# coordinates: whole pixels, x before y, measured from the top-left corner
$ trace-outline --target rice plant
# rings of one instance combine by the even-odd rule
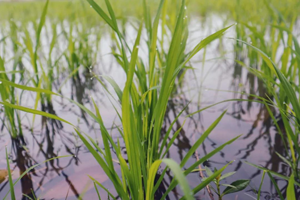
[[[170,46],[164,62],[159,68],[155,67],[158,63],[156,58],[159,53],[156,47],[157,43],[157,35],[160,17],[165,5],[163,0],[160,3],[156,16],[152,25],[150,13],[147,10],[147,1],[144,2],[145,10],[146,25],[148,34],[149,67],[146,71],[146,63],[138,59],[138,51],[143,24],[141,22],[133,49],[129,49],[128,45],[119,30],[113,9],[109,1],[105,2],[109,13],[109,17],[94,1],[88,1],[91,5],[114,31],[119,41],[118,45],[120,53],[119,57],[121,65],[127,75],[127,80],[123,91],[120,91],[117,85],[113,85],[118,95],[122,110],[120,116],[124,130],[120,130],[120,134],[125,143],[127,160],[126,162],[121,152],[120,142],[115,143],[105,127],[101,115],[95,102],[96,115],[82,105],[71,100],[92,117],[99,123],[104,146],[104,151],[100,149],[94,140],[88,136],[89,142],[78,129],[76,131],[80,138],[95,158],[112,182],[119,197],[123,199],[153,199],[156,191],[162,180],[168,168],[174,173],[175,177],[162,199],[179,183],[186,199],[193,199],[193,195],[203,188],[223,171],[227,165],[214,173],[195,188],[191,190],[185,177],[189,173],[198,165],[219,151],[227,145],[233,142],[236,138],[229,141],[198,161],[182,173],[181,169],[194,152],[202,143],[221,119],[225,112],[218,118],[196,142],[179,165],[174,161],[164,157],[171,146],[172,142],[164,149],[167,139],[169,136],[172,126],[170,127],[168,132],[165,136],[161,136],[160,132],[164,119],[165,112],[168,101],[175,83],[175,79],[180,71],[185,69],[188,62],[195,54],[212,41],[220,37],[229,27],[223,29],[217,32],[203,40],[190,52],[186,54],[184,50],[186,45],[188,34],[186,30],[185,1],[183,1],[178,13],[178,15]],[[1,102],[6,106],[19,109],[28,112],[41,115],[66,122],[55,115],[14,105],[6,102]],[[121,167],[122,177],[119,177],[114,168],[114,162],[110,147],[112,146],[118,159],[118,163]],[[162,162],[167,166],[158,181],[154,182],[157,175],[157,171]],[[36,53],[33,53],[33,58],[32,63],[37,74]],[[42,89],[36,88],[23,87],[24,90],[40,91]],[[44,21],[46,11],[48,3],[47,1],[41,20]],[[175,139],[180,130],[172,136],[171,142]],[[130,60],[128,60],[127,53],[131,53]],[[99,186],[103,187],[102,185],[91,177]],[[135,75],[139,81],[134,81]],[[176,123],[178,116],[172,124]],[[9,81],[5,84],[12,85]],[[36,82],[40,78],[36,76]],[[111,197],[113,195],[106,190]],[[45,93],[52,94],[50,91]],[[161,146],[158,144],[162,141]],[[99,150],[99,154],[95,149]],[[22,88],[20,85],[15,85]],[[39,27],[43,25],[40,23]],[[38,33],[40,33],[40,27]]]
[[[36,8],[36,12],[31,13],[22,18],[22,14],[10,13],[0,6],[0,11],[8,23],[7,29],[0,29],[0,81],[1,109],[4,113],[3,126],[12,135],[12,145],[26,146],[23,121],[27,116],[23,112],[32,114],[30,129],[33,135],[36,115],[43,115],[42,129],[48,119],[58,129],[62,129],[64,123],[74,127],[74,132],[97,162],[109,179],[114,189],[110,190],[101,182],[91,175],[89,175],[99,199],[103,196],[114,199],[168,199],[172,192],[181,187],[182,199],[195,199],[195,195],[203,189],[210,190],[220,199],[226,198],[228,194],[242,191],[253,183],[248,180],[236,180],[228,184],[223,182],[235,172],[225,174],[224,170],[233,162],[228,162],[218,169],[205,168],[207,177],[201,176],[201,181],[192,187],[187,176],[196,171],[198,167],[228,146],[234,147],[234,143],[239,137],[229,138],[222,144],[190,164],[198,148],[202,146],[227,112],[223,110],[220,114],[186,152],[181,160],[177,162],[170,158],[169,154],[187,119],[217,105],[232,102],[247,102],[247,109],[258,102],[278,130],[284,146],[283,154],[275,153],[291,170],[291,174],[285,175],[273,171],[256,163],[245,162],[263,171],[260,184],[254,187],[255,199],[262,199],[264,182],[269,179],[280,199],[295,199],[297,194],[295,186],[299,187],[299,126],[300,120],[299,81],[300,51],[298,36],[294,33],[299,19],[296,11],[300,4],[293,0],[285,2],[275,0],[271,2],[263,1],[226,1],[222,0],[206,2],[188,1],[161,1],[134,0],[129,3],[125,1],[107,0],[99,1],[47,2],[36,2],[29,6],[25,3],[7,5],[7,8],[25,11]],[[183,90],[187,72],[196,70],[193,65],[193,59],[203,51],[201,63],[205,66],[207,53],[205,48],[216,40],[220,40],[217,49],[222,56],[226,55],[223,44],[227,40],[233,41],[234,73],[238,80],[232,84],[237,88],[245,90],[240,93],[240,98],[226,99],[186,115],[189,104],[185,105],[169,124],[166,123],[167,109],[172,98],[180,95],[179,89]],[[209,15],[217,13],[221,17],[224,28],[204,38],[198,43],[188,43],[190,36],[190,13],[196,16],[199,11],[203,18],[194,18],[203,21],[211,19]],[[102,147],[95,138],[72,122],[61,117],[57,114],[55,105],[59,101],[66,101],[80,109],[80,118],[98,128],[97,133],[101,138]],[[89,94],[90,85],[96,89],[104,91],[121,125],[114,127],[118,132],[118,137],[113,136],[105,123],[104,107],[95,96]],[[103,48],[109,49],[113,61],[126,77],[124,86],[104,73],[105,65],[100,54]],[[13,182],[8,163],[8,170],[11,199],[15,199],[14,184],[33,168],[28,168],[17,181]],[[241,82],[243,74],[241,67],[247,68],[247,87]],[[222,37],[228,29],[236,34],[234,40]],[[287,181],[286,191],[282,191],[278,183],[279,178]],[[170,172],[174,176],[167,187],[163,183]],[[23,195],[30,199],[38,199],[34,193]],[[32,102],[27,103],[24,94],[34,97]],[[84,199],[85,191],[83,191],[77,198]],[[183,122],[178,128],[177,122],[183,118]],[[67,86],[71,87],[71,92],[66,94]],[[7,47],[12,47],[12,57]],[[236,26],[230,25],[234,21],[238,22]],[[158,190],[165,186],[163,192]],[[102,47],[104,40],[106,45]]]

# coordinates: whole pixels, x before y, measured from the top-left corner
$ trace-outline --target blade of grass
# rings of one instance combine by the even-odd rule
[[[6,157],[7,167],[9,180],[10,190],[11,196],[11,200],[15,200],[16,199],[15,196],[14,186],[11,173],[9,162],[7,150],[7,148],[5,148],[6,152]]]

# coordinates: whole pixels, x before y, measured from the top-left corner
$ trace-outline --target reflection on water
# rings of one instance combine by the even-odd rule
[[[277,154],[287,156],[284,147],[287,141],[282,138],[279,132],[286,134],[279,114],[273,107],[269,108],[277,119],[280,130],[275,126],[265,105],[249,101],[245,102],[240,101],[223,103],[187,118],[188,115],[204,107],[226,99],[242,99],[255,100],[255,95],[272,99],[262,82],[233,60],[245,60],[242,54],[234,53],[234,42],[225,39],[222,44],[215,42],[206,49],[206,58],[201,53],[193,60],[191,65],[197,69],[193,71],[187,70],[184,81],[173,91],[173,97],[169,102],[165,118],[162,134],[166,133],[169,126],[179,113],[186,107],[182,115],[172,129],[172,134],[183,126],[170,151],[165,155],[178,161],[182,160],[186,153],[209,125],[227,108],[228,112],[220,123],[207,139],[187,166],[225,142],[243,133],[239,140],[219,153],[210,160],[205,161],[202,165],[213,168],[219,168],[230,161],[235,160],[225,172],[238,171],[235,175],[227,179],[226,184],[238,179],[251,179],[250,186],[246,192],[255,197],[254,191],[249,188],[258,189],[261,179],[262,172],[244,163],[244,160],[263,166],[287,176],[291,173],[289,167],[283,163]],[[84,193],[83,199],[96,199],[97,195],[92,182],[87,175],[92,176],[106,187],[112,188],[111,184],[92,156],[74,133],[71,127],[58,121],[36,116],[36,123],[32,124],[32,115],[22,113],[24,137],[11,139],[2,122],[1,147],[9,143],[12,162],[10,163],[15,181],[24,171],[37,164],[55,157],[66,155],[72,156],[49,161],[31,170],[21,180],[16,186],[17,199],[28,199],[28,197],[38,196],[42,199],[77,199]],[[94,98],[101,111],[105,125],[111,128],[111,133],[117,141],[118,130],[114,128],[121,124],[117,119],[114,110],[102,86],[93,78],[94,74],[101,76],[102,74],[109,75],[122,87],[125,79],[122,69],[118,67],[113,55],[108,54],[111,43],[108,35],[103,34],[102,38],[97,40],[96,48],[86,54],[93,53],[94,60],[90,60],[89,56],[82,54],[75,59],[72,66],[63,59],[59,61],[61,69],[54,73],[53,90],[58,90],[62,83],[67,80],[61,89],[61,94],[92,109],[91,96]],[[61,117],[77,125],[81,130],[97,140],[102,148],[100,129],[92,119],[82,110],[65,99],[58,97],[54,97],[49,101],[45,101],[41,106],[41,110]],[[190,40],[194,42],[224,26],[222,19],[214,16],[217,20],[214,27],[206,26],[192,21]],[[276,191],[266,176],[262,191],[262,199],[277,199]],[[158,199],[173,178],[172,172],[168,171],[159,191],[155,195]],[[57,25],[63,34],[58,38],[63,45],[68,42],[64,35],[70,34],[69,26]],[[201,174],[195,172],[188,176],[191,185],[196,186],[201,182]],[[3,198],[10,188],[7,180],[0,184],[0,198]],[[32,107],[35,96],[30,93],[25,93],[23,98],[28,100],[23,105]],[[252,199],[244,193],[225,196],[224,199]],[[207,190],[203,190],[195,198],[200,199],[217,199],[208,194]],[[167,199],[181,199],[181,190],[177,187]],[[6,169],[5,148],[1,148],[1,156],[0,169]],[[277,180],[283,194],[287,192],[287,181]],[[27,64],[20,59],[13,65],[23,69]],[[69,74],[77,68],[81,67],[71,78]],[[234,38],[235,33],[232,29],[227,35]],[[134,27],[129,27],[126,31],[134,31]],[[82,50],[84,44],[80,44],[78,50]],[[102,193],[100,197],[107,198],[106,194]],[[77,33],[81,37],[88,37],[82,34]],[[61,51],[60,47],[56,47],[57,52]],[[5,54],[17,54],[13,51]],[[133,36],[127,32],[126,37]],[[24,83],[25,78],[19,77]],[[47,39],[47,34],[41,38]],[[299,188],[296,196],[300,195]],[[108,88],[112,91],[111,87],[107,84]],[[120,167],[116,165],[117,172]],[[26,193],[27,197],[21,195]]]

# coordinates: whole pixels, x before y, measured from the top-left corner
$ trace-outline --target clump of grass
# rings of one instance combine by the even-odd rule
[[[182,1],[176,17],[174,15],[175,24],[170,45],[166,53],[161,47],[160,53],[157,47],[159,41],[157,36],[161,15],[165,21],[166,15],[161,14],[166,7],[165,1],[161,0],[153,24],[151,15],[147,8],[147,2],[144,0],[144,10],[145,22],[148,38],[147,42],[148,54],[148,61],[144,61],[138,58],[139,47],[144,24],[140,22],[137,36],[132,50],[119,29],[117,19],[109,0],[104,1],[109,14],[108,16],[102,8],[92,0],[88,0],[89,3],[100,16],[111,28],[115,32],[118,50],[114,53],[127,76],[126,84],[122,91],[112,79],[110,82],[114,88],[121,103],[121,113],[116,109],[122,123],[122,129],[119,129],[120,135],[125,143],[127,162],[122,156],[120,142],[115,142],[104,125],[98,106],[92,99],[96,114],[77,102],[70,100],[98,122],[104,146],[103,151],[92,138],[75,129],[80,138],[100,165],[113,184],[118,196],[123,199],[153,199],[156,191],[161,183],[167,170],[171,169],[175,177],[164,195],[163,199],[179,184],[183,192],[185,199],[194,199],[194,195],[223,172],[227,165],[213,173],[206,179],[194,188],[190,189],[186,176],[193,171],[195,167],[219,152],[226,146],[235,141],[238,137],[232,139],[225,143],[182,171],[189,159],[222,119],[226,111],[225,110],[195,143],[179,165],[171,159],[165,157],[181,128],[173,136],[170,135],[173,126],[184,110],[175,119],[165,135],[161,135],[161,131],[168,101],[175,85],[175,79],[180,72],[188,68],[187,64],[191,58],[207,45],[221,36],[230,26],[223,29],[205,38],[189,52],[185,53],[186,43],[188,38],[186,13],[186,5],[184,0]],[[0,102],[9,108],[17,109],[34,114],[40,115],[72,124],[50,113],[27,108],[5,102]],[[22,86],[6,80],[5,85],[12,87],[18,87],[22,89],[50,95],[55,94],[49,91],[38,88],[40,78],[36,76],[34,83],[35,87]],[[37,60],[38,38],[35,51],[30,51],[35,74],[37,75]],[[121,167],[122,176],[120,178],[115,169],[115,162],[112,155],[111,148],[116,152],[117,162]],[[37,33],[40,34],[45,18],[48,3],[47,1]],[[159,168],[163,162],[166,166],[158,181],[154,182]],[[101,184],[91,177],[97,185],[104,188]],[[167,139],[171,136],[171,141],[167,146]],[[112,193],[105,189],[109,196],[113,197]],[[71,71],[76,70],[73,65]],[[165,58],[161,60],[161,55]],[[130,59],[127,58],[130,53]]]
[[[194,188],[190,188],[185,176],[193,171],[195,167],[219,152],[226,146],[234,142],[237,138],[232,139],[214,150],[189,167],[185,165],[197,149],[215,128],[226,112],[222,113],[195,143],[179,164],[166,157],[173,143],[183,127],[178,128],[172,136],[171,131],[178,118],[183,115],[184,109],[179,113],[169,127],[166,134],[162,136],[161,131],[164,121],[168,102],[175,88],[179,86],[185,72],[190,69],[189,62],[199,51],[218,38],[230,27],[225,28],[204,39],[189,52],[186,50],[188,35],[186,12],[186,4],[183,0],[176,10],[173,6],[172,14],[166,15],[170,1],[161,0],[154,16],[151,2],[143,1],[143,21],[138,21],[137,35],[132,47],[128,42],[125,32],[127,20],[122,19],[123,27],[120,29],[120,22],[110,0],[106,0],[99,5],[94,0],[88,0],[88,4],[81,4],[96,11],[92,16],[98,14],[100,18],[93,17],[93,23],[97,24],[97,20],[103,21],[111,30],[112,41],[114,45],[112,53],[127,77],[125,86],[122,90],[110,77],[104,77],[112,86],[116,94],[116,101],[121,103],[114,108],[123,126],[119,129],[120,139],[125,142],[126,155],[122,154],[120,141],[115,141],[110,135],[108,130],[104,125],[99,107],[91,98],[95,112],[85,107],[80,99],[70,101],[79,106],[83,112],[95,120],[100,126],[104,149],[100,148],[95,140],[76,128],[76,132],[110,179],[114,186],[116,193],[123,199],[153,199],[157,190],[161,183],[167,170],[171,169],[175,177],[163,195],[162,200],[179,184],[186,199],[192,199],[194,195],[212,181],[220,180],[221,173],[228,165],[209,174],[210,176]],[[289,181],[287,199],[294,197],[294,185],[299,185],[299,176],[298,167],[300,150],[298,142],[300,115],[298,77],[300,62],[300,48],[296,37],[292,34],[294,25],[297,20],[296,14],[282,14],[265,2],[254,1],[248,4],[252,7],[267,6],[267,14],[270,18],[271,27],[264,23],[254,23],[262,19],[252,18],[247,23],[240,20],[236,29],[237,37],[242,40],[237,40],[237,51],[242,51],[243,40],[251,39],[252,45],[248,44],[246,58],[249,58],[250,71],[263,80],[268,93],[248,102],[260,102],[265,104],[276,126],[279,127],[274,116],[269,107],[273,106],[278,108],[282,118],[286,134],[280,133],[289,154],[288,158],[279,155],[291,168],[293,173],[287,177],[255,165],[258,168],[264,170],[262,181],[257,193],[259,200],[264,178],[267,173],[280,197],[284,198],[273,176],[274,175]],[[80,77],[80,67],[88,71],[97,54],[92,54],[92,45],[87,42],[85,34],[89,28],[87,24],[78,38],[74,38],[74,31],[80,32],[80,17],[73,12],[69,18],[70,30],[63,29],[62,34],[68,42],[67,47],[57,58],[53,60],[56,45],[60,36],[56,31],[57,23],[53,22],[52,27],[52,36],[48,55],[42,56],[40,40],[42,30],[46,22],[47,1],[38,24],[34,23],[36,39],[32,40],[29,29],[25,28],[22,42],[18,41],[17,32],[17,26],[12,20],[10,23],[14,52],[22,52],[19,57],[14,57],[14,66],[11,78],[4,66],[6,60],[0,59],[0,91],[7,123],[7,128],[14,138],[22,134],[21,122],[18,110],[40,115],[67,123],[75,127],[69,122],[59,117],[50,109],[37,110],[39,100],[42,105],[51,104],[51,95],[58,95],[52,91],[55,75],[59,76],[60,70],[58,63],[63,60],[67,63],[68,78],[73,78],[74,82]],[[21,71],[22,57],[24,53],[28,55],[34,74],[30,79],[32,87],[18,84],[14,75],[18,65]],[[20,106],[14,88],[36,92],[36,100],[33,109]],[[235,2],[231,1],[226,6],[239,11],[230,16],[237,19],[244,15],[242,7],[244,3],[239,1]],[[97,185],[101,187],[113,199],[114,194],[108,190],[91,176],[98,194]],[[146,59],[139,58],[139,51],[145,42]],[[281,43],[285,46],[278,62],[272,62],[277,58]],[[112,93],[106,87],[103,80],[94,75],[107,92]],[[121,178],[115,169],[116,165],[121,165]],[[234,187],[238,188],[243,183],[235,182]],[[287,24],[284,16],[288,16],[291,22]],[[156,173],[161,166],[164,171],[160,174]],[[170,44],[166,45],[165,38],[170,39]],[[43,65],[43,57],[46,57],[47,64]],[[222,198],[222,193],[218,189],[217,194]],[[60,93],[61,87],[67,82],[63,82],[58,90]],[[100,34],[96,40],[97,44],[100,40]],[[143,31],[147,33],[144,41]],[[264,39],[270,35],[270,41]],[[242,61],[238,61],[242,65],[246,65]],[[255,96],[251,89],[251,96]],[[217,188],[221,184],[217,181]],[[116,152],[114,156],[111,149]]]
[[[295,185],[300,186],[299,181],[299,161],[300,149],[298,141],[299,141],[300,114],[299,93],[299,88],[297,85],[298,80],[295,74],[299,72],[300,51],[299,44],[296,38],[292,33],[293,25],[295,21],[293,20],[289,28],[282,14],[277,10],[270,7],[270,9],[274,16],[279,18],[280,25],[273,25],[272,30],[278,29],[280,33],[286,32],[288,36],[287,43],[281,56],[280,62],[276,64],[272,61],[276,59],[275,55],[278,47],[279,40],[286,44],[284,37],[278,37],[278,43],[272,46],[271,51],[265,44],[265,50],[240,40],[238,41],[246,45],[257,53],[258,57],[262,58],[263,63],[262,64],[263,68],[258,69],[248,68],[251,72],[264,81],[269,93],[266,97],[262,99],[283,141],[288,157],[281,155],[276,152],[279,157],[292,169],[292,173],[287,177],[260,166],[251,163],[247,163],[259,169],[264,170],[261,183],[257,195],[258,200],[260,197],[261,189],[264,179],[265,174],[267,173],[275,188],[281,200],[285,198],[284,197],[272,175],[288,181],[288,185],[286,195],[286,199],[295,199]],[[270,106],[277,108],[280,114],[280,117],[283,123],[283,129],[280,128],[279,124],[270,108]],[[268,73],[261,73],[266,71],[267,69]]]
[[[120,147],[111,143],[117,154],[121,167],[123,183],[121,188],[121,180],[114,181],[114,185],[120,197],[125,198],[140,199],[146,197],[146,199],[153,199],[155,191],[162,180],[162,177],[156,184],[154,181],[157,171],[161,163],[165,163],[173,172],[177,180],[173,180],[169,188],[162,198],[162,199],[179,183],[182,189],[186,199],[193,199],[192,195],[204,187],[211,180],[225,169],[225,167],[215,173],[208,179],[199,185],[191,192],[185,177],[193,169],[194,165],[187,169],[184,174],[180,170],[198,147],[218,123],[221,119],[224,113],[218,118],[189,151],[179,166],[173,161],[165,158],[162,150],[164,144],[159,147],[159,140],[165,143],[169,135],[169,131],[165,136],[161,136],[161,130],[169,97],[175,84],[175,79],[180,70],[184,69],[191,58],[205,46],[222,35],[229,27],[221,30],[203,40],[189,53],[185,54],[185,49],[187,38],[185,10],[186,6],[185,1],[183,0],[178,13],[176,25],[173,32],[170,46],[166,56],[166,60],[162,68],[156,68],[157,63],[156,57],[159,53],[156,47],[157,43],[157,33],[160,16],[164,6],[164,0],[160,1],[157,13],[152,24],[150,15],[147,11],[147,2],[144,1],[146,25],[148,36],[148,46],[149,58],[148,63],[141,61],[137,61],[142,27],[141,23],[136,40],[132,50],[128,49],[132,57],[128,60],[126,51],[128,47],[124,38],[119,30],[116,18],[112,7],[109,1],[105,1],[109,16],[92,0],[87,0],[95,10],[115,32],[119,40],[119,48],[121,61],[121,65],[127,75],[127,79],[124,90],[120,93],[119,89],[115,86],[115,90],[119,93],[118,97],[122,105],[122,116],[120,116],[123,127],[121,134],[124,140],[128,159],[127,164],[120,153]],[[109,167],[113,168],[113,163],[108,143],[112,140],[108,135],[103,125],[100,113],[96,105],[94,104],[100,126],[105,147],[105,154],[103,154],[107,164],[94,152],[93,154],[103,169]],[[77,132],[81,139],[92,153],[94,149],[78,130]],[[138,79],[135,85],[134,76]],[[95,146],[95,142],[90,138],[89,139]],[[168,151],[171,145],[168,145],[166,151]],[[175,139],[177,135],[176,132],[173,137]],[[110,172],[105,172],[110,177]],[[202,159],[196,165],[202,163]],[[150,67],[145,69],[146,64]],[[154,88],[159,85],[160,89]],[[161,178],[167,170],[165,169]],[[112,175],[111,180],[115,179]],[[127,194],[127,187],[129,191]]]
[[[23,138],[23,134],[20,117],[19,113],[14,109],[10,107],[5,106],[1,107],[3,108],[5,115],[7,124],[6,122],[5,124],[7,129],[10,134],[11,134],[12,138],[16,138],[18,137]],[[3,101],[6,101],[11,103],[12,104],[18,104],[18,102],[16,99],[14,87],[9,86],[5,84],[7,80],[9,82],[10,82],[9,78],[6,72],[6,70],[4,66],[4,61],[0,56],[0,71],[3,73],[0,73],[0,95]],[[12,73],[12,81],[14,81],[15,80],[15,76],[13,70]],[[16,117],[17,121],[14,121]]]

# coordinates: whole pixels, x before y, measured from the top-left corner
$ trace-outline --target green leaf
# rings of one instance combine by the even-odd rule
[[[74,125],[67,121],[55,115],[47,113],[42,111],[36,110],[21,106],[8,103],[9,102],[0,102],[0,104],[5,105],[3,106],[8,106],[8,107],[16,109],[29,113],[33,114],[37,114],[43,116],[53,119],[61,121],[73,126],[74,126]]]
[[[236,181],[232,182],[234,183],[229,184],[234,187],[226,187],[222,194],[222,196],[227,194],[234,193],[244,190],[249,184],[250,182],[250,180],[238,180]]]
[[[153,186],[155,177],[156,176],[159,165],[163,162],[164,163],[170,168],[179,184],[184,194],[185,199],[190,200],[194,199],[193,194],[193,193],[190,188],[187,180],[179,165],[174,161],[170,159],[161,159],[163,160],[158,160],[153,163],[150,169],[150,171],[147,186],[147,196],[146,200],[150,200],[154,199],[154,194],[155,190],[153,190]]]
[[[284,200],[284,198],[279,188],[277,183],[273,177],[270,172],[267,172],[267,173],[273,184],[274,185],[277,192],[281,200]]]
[[[111,78],[107,76],[103,76],[103,78],[105,78],[111,85],[114,89],[118,97],[120,102],[122,103],[122,95],[123,95],[121,90],[117,83]],[[109,92],[108,89],[107,91]]]
[[[182,160],[181,165],[183,167],[191,156],[192,156],[197,149],[203,142],[213,130],[218,124],[221,120],[227,111],[226,109],[216,120],[212,123],[202,135],[195,143],[190,149],[186,155]]]
[[[182,64],[182,66],[185,66],[188,61],[197,53],[203,48],[207,46],[210,43],[221,36],[222,36],[224,32],[234,25],[236,25],[234,24],[232,25],[231,25],[225,28],[218,31],[202,40],[200,43],[195,46],[193,50],[189,53],[188,54],[187,58]]]
[[[235,186],[228,184],[220,184],[223,186],[234,188],[237,188]]]
[[[101,187],[101,188],[107,192],[108,196],[115,200],[116,200],[116,199],[111,192],[108,192],[110,191],[106,188],[100,183],[95,179],[92,177],[88,175],[88,176],[92,181],[93,179],[94,184],[96,184]]]
[[[228,173],[227,173],[221,176],[219,180],[220,181],[226,178],[231,176],[237,172],[230,172]]]
[[[40,37],[42,29],[45,23],[46,17],[49,1],[50,0],[47,0],[43,9],[42,13],[38,27],[38,28],[36,32],[36,44],[34,53],[32,62],[33,64],[34,70],[36,74],[38,71],[37,61],[38,57],[38,53],[37,53],[40,42]],[[37,81],[39,80],[38,75],[37,73],[36,75]]]
[[[185,170],[184,174],[186,175],[193,171],[196,167],[213,156],[214,155],[222,150],[225,146],[229,145],[238,139],[241,135],[234,138],[220,146],[215,149],[211,152],[210,152],[206,155],[198,160],[198,161],[193,164],[186,170]],[[165,198],[169,192],[173,190],[176,186],[177,184],[176,180],[172,180],[172,181],[169,187],[163,196],[162,199],[166,199]],[[161,177],[155,187],[158,188],[160,182],[162,178]],[[213,180],[212,178],[210,181],[204,183],[208,183]],[[163,174],[163,176],[165,172],[166,174],[166,171],[164,171]],[[205,181],[203,180],[202,180],[203,182]],[[224,170],[226,167],[223,169]],[[206,181],[206,179],[204,180]],[[222,173],[222,170],[221,171]],[[201,190],[201,187],[200,188]]]
[[[228,167],[228,165],[232,163],[233,162],[230,162],[220,169],[216,171],[210,176],[208,177],[204,180],[197,186],[193,189],[193,193],[195,194],[204,188],[212,181],[217,177],[221,175],[220,174]]]
[[[264,179],[266,171],[263,171],[263,175],[262,176],[261,181],[257,194],[257,200],[260,200],[262,186],[263,186]]]
[[[97,194],[99,200],[101,200],[101,199],[97,186],[95,182],[93,184]]]
[[[210,176],[214,175],[213,174],[213,173],[210,168],[209,168],[205,166],[205,170],[207,175]]]
[[[248,162],[246,161],[244,162],[247,164],[253,166],[261,170],[265,170],[266,172],[270,172],[272,174],[285,180],[289,181],[289,177],[287,177],[279,173],[271,171],[269,169],[259,166],[256,165]],[[300,187],[300,183],[296,182],[294,184]]]
[[[1,82],[4,84],[17,88],[24,90],[30,91],[44,93],[46,94],[59,95],[49,90],[43,89],[41,89],[37,87],[32,87],[21,85],[8,81],[9,80],[0,79],[0,83]]]
[[[289,180],[287,191],[287,200],[296,200],[295,190],[294,185],[295,181],[294,178],[294,174],[292,174]]]
[[[128,199],[128,198],[121,184],[121,182],[119,178],[116,173],[113,173],[112,169],[109,168],[105,161],[98,153],[89,143],[77,129],[75,129],[76,132],[80,138],[87,148],[91,153],[95,159],[99,164],[102,168],[106,175],[107,175],[114,185],[119,195],[124,199]]]
[[[287,164],[291,167],[292,167],[292,163],[285,158],[277,152],[275,152],[278,156],[279,157]]]
[[[87,0],[88,2],[91,6],[99,15],[113,30],[117,31],[117,29],[114,24],[112,20],[109,17],[99,6],[94,0]]]

